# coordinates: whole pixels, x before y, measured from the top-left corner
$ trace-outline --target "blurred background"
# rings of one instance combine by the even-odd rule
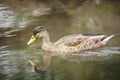
[[[55,80],[108,80],[119,80],[120,78],[120,23],[120,0],[0,0],[0,80]],[[80,54],[71,56],[62,57],[62,58],[58,56],[52,57],[52,58],[48,71],[44,74],[39,74],[33,71],[31,66],[26,59],[31,58],[37,62],[41,62],[43,53],[40,48],[41,41],[37,40],[33,45],[27,46],[27,42],[31,36],[34,28],[39,25],[44,27],[48,30],[52,42],[56,41],[62,37],[70,34],[83,33],[89,33],[104,34],[108,35],[115,34],[116,36],[108,42],[108,44],[104,47],[103,47],[96,51],[88,51],[80,52]]]

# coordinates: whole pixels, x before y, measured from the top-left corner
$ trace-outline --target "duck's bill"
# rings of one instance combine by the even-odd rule
[[[36,38],[33,34],[32,36],[28,42],[27,45],[29,45],[33,43],[36,39]]]

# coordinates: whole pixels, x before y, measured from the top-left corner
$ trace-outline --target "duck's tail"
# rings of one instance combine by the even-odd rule
[[[107,37],[102,40],[102,44],[104,45],[113,37],[115,36],[113,35],[111,35]]]

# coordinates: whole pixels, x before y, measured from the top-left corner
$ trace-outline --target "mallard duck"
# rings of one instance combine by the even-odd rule
[[[31,38],[28,42],[27,44],[29,45],[35,41],[36,39],[41,38],[42,40],[42,42],[41,49],[45,51],[59,53],[70,53],[79,52],[84,50],[95,49],[105,45],[114,35],[106,36],[107,35],[95,34],[88,34],[90,33],[84,34],[75,34],[66,36],[53,43],[50,40],[49,34],[45,28],[41,26],[39,26],[35,28],[33,32],[33,34]]]

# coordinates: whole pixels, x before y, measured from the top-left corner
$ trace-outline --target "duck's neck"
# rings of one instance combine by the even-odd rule
[[[43,32],[42,45],[48,45],[52,44],[50,40],[50,39],[49,35],[47,31],[46,31],[44,32]]]

